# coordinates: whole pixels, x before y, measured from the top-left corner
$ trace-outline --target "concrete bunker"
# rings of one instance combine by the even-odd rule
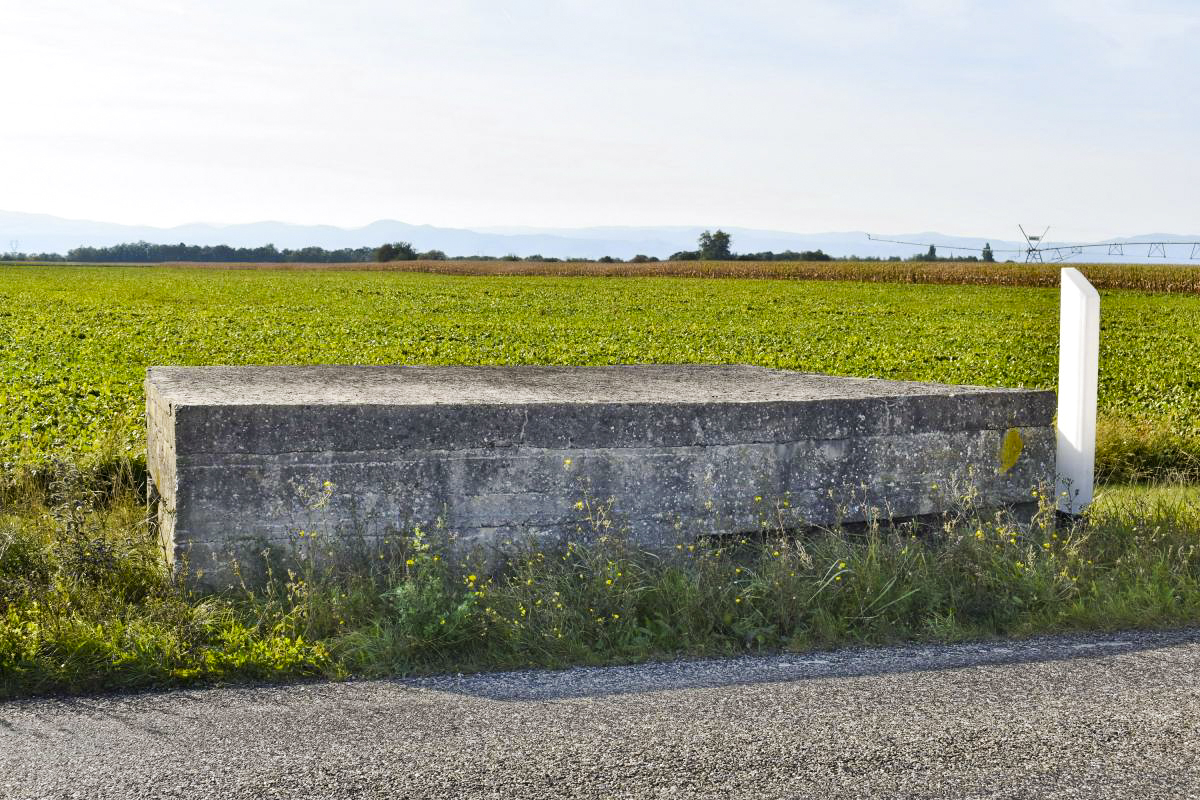
[[[421,366],[153,367],[147,373],[148,468],[157,494],[160,535],[169,561],[188,563],[191,576],[211,586],[226,582],[230,562],[292,540],[300,530],[319,530],[327,537],[360,537],[367,542],[420,528],[452,532],[462,541],[484,543],[527,536],[569,538],[580,534],[582,498],[612,499],[615,515],[632,539],[648,547],[664,547],[705,534],[759,531],[765,503],[796,527],[863,521],[874,507],[900,519],[938,514],[954,501],[951,491],[971,491],[981,507],[1030,511],[1032,487],[1055,481],[1054,392],[827,376],[741,365],[630,365],[599,367],[425,367]]]

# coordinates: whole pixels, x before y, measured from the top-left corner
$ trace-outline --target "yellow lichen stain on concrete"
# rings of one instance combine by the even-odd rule
[[[1000,464],[999,473],[1004,474],[1011,470],[1016,464],[1023,449],[1023,440],[1017,428],[1009,428],[1002,439],[999,455]]]

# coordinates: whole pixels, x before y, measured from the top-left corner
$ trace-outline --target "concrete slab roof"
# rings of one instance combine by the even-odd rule
[[[150,367],[146,379],[169,403],[188,406],[237,405],[385,405],[600,404],[678,404],[794,402],[928,396],[933,397],[1013,393],[1021,390],[832,376],[745,365],[631,365],[580,367],[546,366],[327,366],[258,366]]]

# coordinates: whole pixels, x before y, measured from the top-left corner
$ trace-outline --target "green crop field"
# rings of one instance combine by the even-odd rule
[[[120,688],[597,663],[912,640],[943,640],[1086,629],[1194,624],[1200,616],[1200,511],[1194,485],[1103,486],[1083,525],[1059,525],[1047,494],[1035,523],[1025,526],[990,514],[918,536],[880,528],[852,538],[765,530],[763,540],[703,540],[671,557],[642,553],[617,535],[526,554],[493,571],[475,555],[446,558],[415,532],[378,560],[289,564],[264,585],[214,594],[196,593],[167,572],[139,490],[144,454],[142,376],[153,364],[356,363],[492,363],[741,362],[844,374],[1000,385],[1053,386],[1056,376],[1057,292],[1052,288],[662,277],[463,276],[397,272],[275,271],[0,266],[0,535],[0,697]],[[1200,295],[1103,291],[1101,462],[1109,478],[1184,476],[1200,485]],[[593,530],[610,531],[600,513]]]
[[[113,448],[137,457],[143,448],[141,380],[148,365],[357,363],[366,364],[604,364],[626,362],[738,362],[837,374],[994,385],[1053,387],[1056,379],[1057,291],[1051,288],[929,285],[740,279],[457,276],[390,272],[332,272],[220,271],[179,268],[0,266],[0,453],[7,463]],[[1200,426],[1200,295],[1103,291],[1100,405],[1105,416],[1196,440]]]

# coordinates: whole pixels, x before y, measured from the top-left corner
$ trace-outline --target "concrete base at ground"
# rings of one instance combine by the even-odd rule
[[[285,553],[315,531],[324,548],[350,541],[368,544],[416,529],[484,545],[528,537],[579,538],[595,532],[587,517],[608,506],[614,526],[646,546],[662,547],[707,534],[757,532],[765,525],[793,528],[886,517],[939,515],[970,494],[980,508],[1029,507],[1032,487],[1054,482],[1053,392],[845,378],[745,366],[642,365],[599,367],[154,367],[147,374],[148,467],[159,499],[159,525],[167,555],[203,584],[228,581],[230,561],[250,559],[267,548]]]

